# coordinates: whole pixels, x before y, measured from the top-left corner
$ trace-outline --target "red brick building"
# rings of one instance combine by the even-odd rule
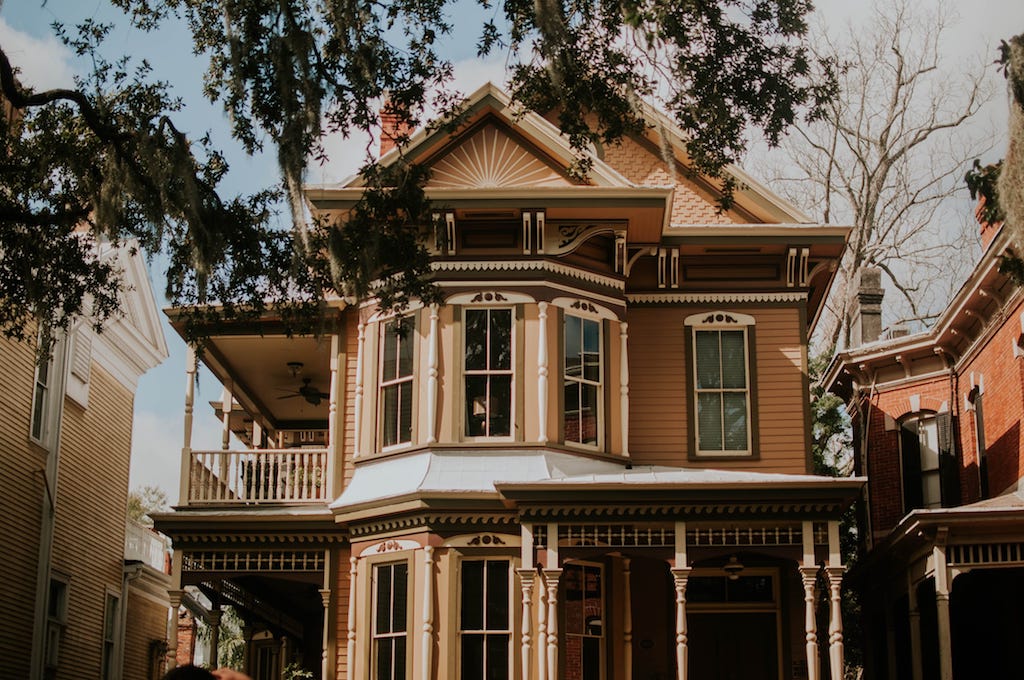
[[[853,426],[856,473],[868,477],[860,510],[861,557],[850,579],[860,592],[865,621],[867,678],[965,678],[1016,677],[1019,665],[1012,652],[1024,633],[1024,497],[1021,425],[1024,418],[1024,294],[1019,286],[999,271],[1000,256],[1009,248],[1008,234],[986,224],[982,231],[984,254],[970,276],[930,331],[913,334],[894,332],[879,340],[881,291],[876,274],[868,271],[858,292],[860,314],[855,327],[860,345],[837,355],[826,377],[832,391],[846,398]]]

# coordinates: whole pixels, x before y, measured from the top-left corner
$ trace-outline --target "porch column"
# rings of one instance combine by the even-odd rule
[[[622,453],[623,457],[629,457],[628,437],[629,433],[629,373],[627,347],[628,333],[628,326],[627,322],[620,322],[620,426],[622,446]]]
[[[813,522],[805,521],[802,525],[802,531],[803,557],[799,568],[804,592],[805,614],[805,646],[808,675],[808,680],[819,680],[820,672],[816,618],[815,614],[817,595],[817,577],[819,569],[815,562]]]
[[[218,602],[214,602],[208,616],[208,622],[210,626],[209,651],[208,656],[211,664],[214,668],[219,667],[219,643],[220,625],[223,613]]]
[[[432,652],[434,627],[433,626],[433,583],[434,579],[433,572],[433,547],[428,545],[424,547],[424,571],[422,636],[423,658],[421,669],[422,680],[430,680],[432,673]]]
[[[677,680],[688,680],[688,632],[686,614],[686,588],[691,569],[687,567],[673,567],[671,571],[673,578],[675,590],[676,630],[676,648]]]
[[[166,662],[166,666],[169,671],[177,666],[177,653],[179,644],[178,631],[178,615],[184,591],[177,589],[168,591],[169,608],[167,626],[167,634],[168,644]]]
[[[335,332],[330,339],[330,375],[329,398],[328,435],[328,454],[325,473],[325,492],[323,496],[330,502],[336,495],[340,494],[340,487],[338,483],[339,471],[344,467],[341,460],[342,446],[340,441],[338,423],[339,403],[342,397],[343,357],[341,350],[340,336]]]
[[[624,581],[623,596],[623,602],[622,606],[624,618],[623,623],[623,644],[624,680],[631,680],[632,676],[632,633],[630,569],[631,558],[623,558],[623,577]]]
[[[179,505],[188,505],[191,470],[191,444],[192,440],[194,400],[197,365],[197,356],[195,347],[191,344],[187,346],[186,369],[186,377],[184,415],[184,426],[179,485]]]
[[[436,420],[438,389],[438,347],[439,343],[438,332],[438,304],[433,302],[430,306],[428,343],[428,368],[427,391],[426,418],[428,425],[427,443],[433,443],[437,441],[436,430]]]
[[[520,580],[522,595],[522,617],[521,626],[522,630],[521,641],[521,680],[530,680],[530,669],[532,638],[532,600],[534,584],[536,573],[534,569],[521,568],[516,570]]]
[[[675,547],[674,566],[670,569],[673,576],[675,594],[676,628],[676,650],[677,680],[688,680],[688,631],[686,611],[686,589],[691,569],[688,564],[686,537],[686,524],[682,522],[675,522],[674,533],[674,543]]]
[[[548,568],[543,571],[546,583],[548,619],[547,632],[547,677],[553,680],[559,677],[558,640],[558,589],[562,568]]]
[[[547,645],[547,596],[543,581],[541,581],[539,590],[537,639],[537,652],[536,656],[537,660],[537,674],[538,680],[547,680],[546,643]]]
[[[830,595],[829,652],[831,675],[831,680],[843,680],[845,667],[841,595],[842,578],[845,571],[842,561],[839,537],[839,520],[829,520],[828,525],[829,560],[825,571],[828,579]]]
[[[910,630],[912,680],[922,680],[921,649],[921,631],[920,612],[918,608],[917,589],[912,577],[908,572],[908,614]]]
[[[363,382],[364,360],[365,330],[365,323],[359,321],[357,328],[357,350],[354,405],[354,435],[353,458],[359,458],[361,454],[361,440],[363,409],[363,393],[364,389]]]
[[[548,422],[548,379],[549,369],[548,365],[547,314],[547,308],[549,303],[542,301],[538,303],[539,317],[538,340],[538,384],[537,401],[539,425],[538,434],[538,440],[542,445],[548,442],[547,428]]]
[[[951,626],[949,606],[950,590],[949,574],[947,566],[945,544],[945,529],[940,529],[936,544],[933,548],[933,557],[935,578],[940,678],[944,680],[952,680],[953,676],[951,649]]]
[[[350,680],[355,679],[356,639],[356,605],[358,565],[358,558],[353,555],[350,559],[350,570],[349,574],[350,582],[350,589],[348,607],[347,636],[346,677]]]
[[[323,608],[323,626],[321,643],[322,649],[321,667],[322,671],[321,678],[328,678],[329,676],[331,654],[329,652],[333,635],[332,617],[331,615],[332,577],[335,567],[332,550],[328,547],[324,552],[324,571],[323,586],[319,591]]]

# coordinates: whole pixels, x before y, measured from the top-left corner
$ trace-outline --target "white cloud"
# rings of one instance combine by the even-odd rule
[[[38,38],[13,29],[4,19],[0,18],[0,43],[13,65],[20,70],[20,80],[26,86],[37,90],[57,88],[70,88],[74,86],[73,76],[74,72],[70,64],[72,53],[53,36]]]
[[[151,411],[137,411],[134,418],[130,476],[130,488],[134,489],[146,486],[156,486],[164,491],[173,504],[178,502],[183,436],[183,410],[159,413]],[[220,423],[198,398],[193,426],[193,447],[197,449],[219,449],[221,440]]]

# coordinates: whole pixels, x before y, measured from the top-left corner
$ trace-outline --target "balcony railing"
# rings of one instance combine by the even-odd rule
[[[125,549],[125,560],[142,562],[163,573],[166,569],[166,558],[171,548],[171,543],[169,538],[133,521],[129,521],[126,526]]]
[[[236,451],[191,451],[187,498],[189,504],[281,504],[324,503],[330,500],[328,493],[328,448],[292,448]]]

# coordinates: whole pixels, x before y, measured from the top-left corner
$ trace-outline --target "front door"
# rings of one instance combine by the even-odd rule
[[[690,670],[689,677],[693,680],[778,680],[777,629],[775,613],[709,613],[689,614],[689,652]]]
[[[744,575],[732,578],[718,574],[696,574],[689,579],[687,591],[687,611],[689,654],[689,677],[693,680],[779,680],[780,662],[777,597],[777,573],[772,570],[748,570]]]

